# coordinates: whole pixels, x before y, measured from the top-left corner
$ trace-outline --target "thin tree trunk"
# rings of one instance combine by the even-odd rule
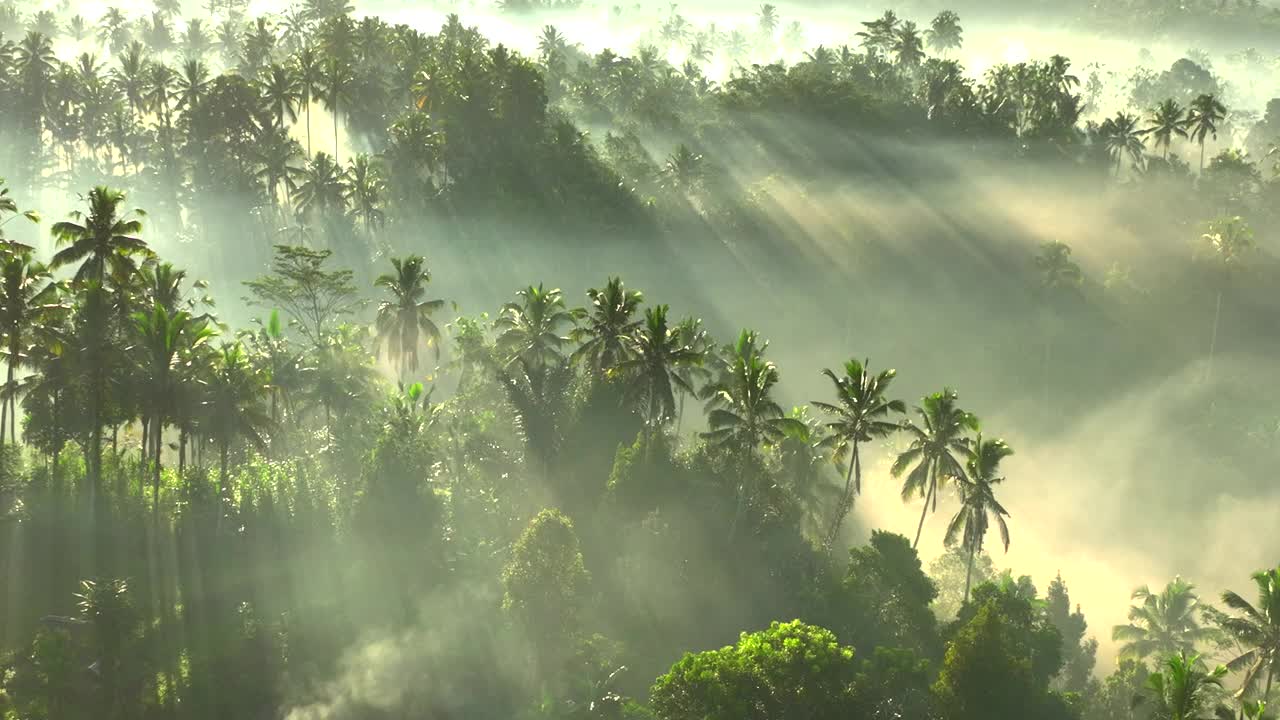
[[[149,454],[150,442],[150,421],[149,417],[144,415],[141,419],[141,435],[138,485],[139,493],[139,497],[144,497],[145,491],[145,484],[147,465],[147,459]]]
[[[966,580],[964,599],[964,603],[967,604],[970,592],[972,571],[975,557],[975,545],[971,542],[969,550],[969,556],[967,565]]]
[[[839,505],[836,517],[834,519],[826,540],[826,550],[830,552],[837,538],[844,519],[852,505],[852,498],[856,487],[860,485],[860,473],[858,443],[855,438],[852,449],[849,466],[846,476],[846,486]],[[859,481],[855,484],[854,479],[856,469]]]
[[[1200,144],[1200,173],[1202,176],[1204,169],[1205,143],[1202,137]]]
[[[220,480],[221,488],[220,492],[221,496],[224,500],[229,498],[229,492],[230,485],[228,475],[228,462],[229,442],[223,441],[220,445]]]
[[[333,112],[334,118],[334,134],[335,152],[334,157],[335,165],[340,165],[339,158],[339,126],[340,118],[337,98],[335,95],[334,102],[334,108]]]
[[[933,482],[931,482],[926,496],[919,523],[915,540],[912,545],[913,549],[917,547],[922,533],[923,524],[929,509],[930,501],[933,496],[935,488]]]
[[[307,154],[309,160],[312,154],[311,143],[311,117],[310,106],[313,102],[309,97],[307,104],[306,115]]]
[[[1211,342],[1209,350],[1206,372],[1206,381],[1212,378],[1212,370],[1220,317],[1220,313],[1222,301],[1222,291],[1218,290],[1215,308],[1215,312],[1211,336]]]
[[[7,397],[14,382],[15,366],[17,356],[14,348],[10,347],[10,351],[4,397],[2,403],[0,413],[0,448],[3,448],[6,426],[11,398]],[[16,414],[13,422],[16,424]]]
[[[163,422],[161,416],[157,416],[155,425],[154,440],[154,452],[155,458],[153,474],[153,507],[154,519],[158,527],[159,513],[159,493],[161,481],[162,463]]]

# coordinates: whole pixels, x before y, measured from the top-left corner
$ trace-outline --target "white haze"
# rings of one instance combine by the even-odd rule
[[[1185,402],[1203,368],[1192,364],[1166,376],[1151,377],[1122,395],[1098,399],[1095,412],[1063,420],[1053,441],[1023,437],[1007,408],[986,406],[978,393],[965,393],[960,378],[980,373],[978,367],[951,368],[956,378],[942,376],[948,366],[940,361],[928,373],[902,377],[903,397],[913,397],[951,382],[990,428],[1007,438],[1018,452],[1008,463],[1004,500],[1012,513],[1013,544],[1007,556],[990,544],[995,563],[1033,576],[1041,589],[1060,570],[1103,647],[1098,668],[1105,673],[1114,654],[1108,628],[1124,619],[1130,589],[1142,583],[1161,584],[1177,572],[1190,577],[1210,598],[1226,587],[1240,588],[1249,571],[1276,563],[1280,532],[1274,518],[1280,491],[1246,498],[1214,492],[1214,466],[1198,461],[1196,448],[1186,449],[1187,471],[1177,482],[1203,482],[1202,502],[1194,508],[1168,508],[1149,503],[1149,486],[1134,483],[1173,403]],[[965,23],[965,49],[956,56],[975,77],[994,64],[1067,55],[1083,81],[1095,62],[1112,89],[1102,109],[1119,110],[1126,96],[1122,83],[1141,62],[1142,48],[1124,39],[1028,25],[994,27]],[[1046,239],[1068,240],[1086,264],[1105,255],[1103,243],[1131,244],[1125,230],[1108,219],[1105,195],[1051,205],[1049,197],[1005,187],[999,219],[1019,230],[1028,249]],[[784,182],[775,197],[784,218],[800,230],[796,241],[818,256],[842,257],[853,241],[847,228],[888,228],[919,209],[920,197],[904,193],[887,201],[899,205],[842,205],[839,197],[791,197]],[[354,651],[346,675],[313,704],[293,711],[291,720],[326,718],[345,702],[393,702],[404,678],[378,675],[443,645],[424,630],[402,638],[378,638]],[[541,24],[553,23],[573,42],[592,52],[608,47],[630,53],[641,34],[610,20],[607,4],[575,13],[516,20],[488,7],[470,5],[457,11],[466,25],[477,25],[489,39],[534,54]],[[833,366],[850,351],[826,341],[818,328],[796,328],[784,317],[770,317],[760,323],[783,370],[788,400],[799,403],[824,391],[817,374],[823,365]],[[529,260],[481,279],[442,272],[437,291],[459,299],[468,314],[494,309],[508,291],[532,279],[562,285],[570,298],[579,298],[588,278],[554,278],[555,260]],[[871,464],[858,510],[862,525],[914,534],[919,504],[903,504],[883,458]],[[820,12],[780,4],[782,21],[798,20],[806,27],[805,46],[855,44],[859,22],[880,15],[884,3]],[[1223,54],[1215,54],[1214,70],[1229,80],[1228,105],[1259,113],[1269,98],[1280,96],[1280,72],[1245,74]],[[434,32],[451,10],[417,2],[358,2],[357,11]],[[754,15],[726,2],[682,5],[680,11],[698,27],[714,20],[721,29],[754,27]],[[183,245],[175,238],[149,236],[148,241],[199,276],[205,248]],[[625,273],[628,283],[661,298],[662,266],[645,261]],[[892,327],[861,336],[858,351],[894,362]],[[927,523],[921,545],[927,558],[937,550],[951,503],[943,502]],[[94,19],[110,4],[136,17],[150,10],[149,2],[74,2],[74,11]],[[1228,351],[1218,364],[1223,373],[1242,368],[1257,376],[1270,358]],[[1166,69],[1188,49],[1184,42],[1148,47],[1151,69]],[[37,203],[47,217],[60,218],[78,203],[56,192],[47,190]],[[594,279],[632,266],[624,257],[584,259]],[[466,267],[458,250],[422,244],[437,267]],[[332,120],[317,108],[312,117],[314,139],[332,138]],[[734,299],[708,293],[721,314],[735,321]],[[250,15],[281,10],[285,3],[260,0],[251,5]],[[1131,517],[1136,508],[1154,506],[1168,521]],[[784,298],[804,291],[794,288],[757,288]],[[64,57],[83,49],[64,39],[58,49]],[[239,295],[233,281],[220,294],[227,301]],[[710,71],[722,79],[728,69],[721,64]],[[1104,272],[1104,260],[1086,270]],[[344,136],[343,156],[354,150]],[[301,119],[292,132],[302,140]],[[1236,542],[1247,529],[1250,542]],[[929,16],[911,18],[925,26]]]

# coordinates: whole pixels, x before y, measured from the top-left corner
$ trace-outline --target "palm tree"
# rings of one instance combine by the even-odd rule
[[[925,57],[922,39],[915,23],[911,21],[905,21],[897,31],[893,40],[892,51],[899,66],[911,70],[919,67]]]
[[[311,105],[318,96],[322,78],[322,66],[314,49],[309,46],[305,46],[295,55],[293,68],[297,79],[297,87],[299,95],[299,101],[306,106],[307,157],[311,157]]]
[[[1132,598],[1141,602],[1129,608],[1129,624],[1114,626],[1112,633],[1113,640],[1122,643],[1120,656],[1141,659],[1152,656],[1163,657],[1179,654],[1193,654],[1197,644],[1210,639],[1214,636],[1213,630],[1200,624],[1201,602],[1192,585],[1176,576],[1159,594],[1152,593],[1145,585],[1133,591]]]
[[[32,342],[51,342],[48,336],[53,322],[66,308],[59,300],[59,289],[45,265],[35,260],[30,249],[16,245],[0,251],[0,333],[3,337],[5,359],[8,367],[5,388],[6,403],[0,404],[0,447],[3,447],[7,420],[12,440],[16,445],[16,397],[15,386],[16,370],[22,365],[29,363]]]
[[[107,9],[99,19],[98,28],[98,40],[101,45],[109,48],[113,55],[119,54],[121,50],[129,41],[131,36],[128,20],[120,9],[112,7]]]
[[[205,381],[206,398],[204,404],[204,414],[208,435],[218,447],[220,462],[220,496],[226,498],[230,496],[229,451],[232,443],[241,438],[262,451],[266,446],[261,433],[270,427],[271,420],[262,404],[269,385],[252,365],[241,343],[224,343],[216,356]]]
[[[131,43],[119,60],[117,69],[114,74],[114,82],[119,91],[126,97],[131,114],[134,118],[144,105],[148,67],[148,61],[142,44],[136,41]]]
[[[759,345],[759,338],[754,332],[743,330],[725,362],[721,376],[708,390],[707,410],[709,431],[701,435],[712,445],[726,448],[740,459],[739,482],[736,489],[736,509],[730,529],[730,539],[734,535],[748,500],[747,476],[751,462],[762,444],[781,442],[788,430],[799,431],[799,421],[787,416],[772,396],[772,390],[779,380],[779,373],[775,365],[762,357],[767,344]]]
[[[646,310],[644,325],[635,332],[623,336],[622,341],[627,348],[617,366],[634,375],[629,387],[634,398],[643,401],[647,433],[673,420],[676,411],[675,388],[693,394],[693,389],[678,371],[680,367],[698,362],[701,358],[695,349],[682,343],[682,334],[679,327],[669,327],[667,321],[668,309],[667,305],[659,305]]]
[[[1228,672],[1226,668],[1220,665],[1209,671],[1203,670],[1203,664],[1199,655],[1178,652],[1170,655],[1163,661],[1163,670],[1148,676],[1146,686],[1148,697],[1139,699],[1153,703],[1152,716],[1158,720],[1207,720],[1214,717],[1214,707],[1222,687],[1222,680]]]
[[[1149,125],[1141,132],[1154,136],[1155,146],[1164,148],[1162,157],[1167,160],[1171,144],[1174,137],[1187,138],[1187,112],[1176,100],[1169,98],[1154,107],[1148,120]]]
[[[841,526],[861,488],[860,444],[888,436],[900,429],[900,425],[887,419],[893,413],[906,413],[905,404],[899,400],[889,400],[885,396],[896,374],[896,370],[888,369],[875,374],[870,371],[869,362],[850,359],[845,364],[843,377],[828,369],[822,372],[833,384],[837,400],[836,405],[814,400],[813,405],[834,418],[825,424],[827,434],[823,441],[824,446],[833,448],[833,460],[838,463],[848,458],[845,487],[836,514],[824,539],[824,546],[829,552],[838,538]]]
[[[431,276],[422,256],[411,255],[403,259],[391,258],[394,273],[380,275],[374,284],[386,290],[391,298],[380,302],[376,323],[378,342],[385,346],[398,371],[401,382],[405,381],[407,372],[416,372],[418,368],[418,351],[422,338],[434,350],[436,362],[439,363],[441,334],[431,315],[445,306],[443,299],[423,300]]]
[[[153,512],[158,523],[159,513],[159,493],[162,465],[162,439],[165,426],[173,407],[175,366],[189,358],[216,333],[206,321],[194,318],[184,310],[170,310],[157,301],[150,312],[138,312],[133,315],[134,326],[141,345],[146,390],[144,404],[149,421],[153,461]]]
[[[541,285],[518,292],[519,302],[505,304],[494,324],[500,333],[495,342],[498,378],[516,410],[527,447],[542,465],[543,473],[548,472],[558,446],[557,418],[562,410],[564,393],[570,373],[568,361],[561,351],[571,340],[564,328],[575,323],[581,313],[566,309],[560,289],[546,289]]]
[[[1276,674],[1280,667],[1280,567],[1271,570],[1255,572],[1252,576],[1258,590],[1258,601],[1256,606],[1233,591],[1225,591],[1222,596],[1223,603],[1239,614],[1222,620],[1222,627],[1244,650],[1226,665],[1230,672],[1244,672],[1240,692],[1241,696],[1256,694],[1261,681],[1262,691],[1257,697],[1264,702],[1269,699]]]
[[[760,6],[758,13],[758,17],[757,24],[761,34],[771,38],[779,22],[776,6],[767,3]]]
[[[1005,479],[998,475],[1000,461],[1013,454],[1013,450],[1002,440],[984,440],[980,432],[968,449],[969,456],[966,465],[967,473],[954,478],[960,487],[961,507],[949,524],[945,536],[945,544],[950,546],[955,544],[957,537],[961,537],[961,545],[969,554],[966,578],[964,602],[968,601],[975,555],[982,551],[986,533],[990,526],[990,519],[994,515],[1006,553],[1009,546],[1009,533],[1005,518],[1010,515],[995,498],[994,487]]]
[[[161,121],[163,128],[166,133],[170,131],[172,126],[172,114],[178,78],[177,73],[168,65],[161,63],[151,63],[147,72],[146,107],[154,113]]]
[[[18,243],[4,240],[4,226],[16,217],[23,217],[31,222],[36,223],[40,222],[40,214],[33,210],[29,210],[20,212],[16,203],[10,195],[10,191],[3,178],[0,178],[0,241],[4,241],[4,245],[11,248],[18,245]],[[13,217],[5,218],[6,213]]]
[[[531,286],[518,292],[520,303],[506,303],[494,323],[500,333],[494,345],[507,366],[519,362],[534,370],[542,370],[559,364],[564,359],[560,351],[572,340],[568,335],[561,334],[561,328],[575,324],[578,314],[566,309],[560,289],[545,289],[541,284],[536,287]]]
[[[386,215],[382,208],[383,198],[386,188],[380,163],[362,152],[350,161],[347,176],[346,192],[344,198],[351,214],[360,221],[366,232],[372,234],[375,229],[383,226],[386,221]]]
[[[931,505],[936,510],[937,496],[941,487],[949,480],[963,476],[964,469],[957,455],[967,456],[969,445],[965,433],[979,430],[977,417],[957,407],[957,393],[948,388],[923,398],[921,406],[914,408],[921,421],[918,425],[910,420],[904,421],[903,428],[913,438],[908,448],[897,457],[891,469],[892,477],[899,477],[913,465],[904,482],[902,493],[904,501],[918,495],[923,496],[925,500],[913,547],[918,546],[924,522]]]
[[[323,100],[327,109],[332,113],[334,125],[334,154],[335,162],[339,157],[339,132],[341,116],[341,110],[346,107],[355,77],[350,67],[336,58],[331,58],[324,66],[320,80],[323,93]]]
[[[302,167],[295,163],[304,156],[301,147],[284,129],[277,126],[269,126],[260,132],[252,155],[256,169],[256,177],[265,184],[268,195],[273,203],[280,202],[279,189],[284,185],[286,203],[292,196],[292,180],[302,174]]]
[[[898,40],[898,27],[899,19],[892,10],[886,10],[881,17],[875,20],[861,23],[865,29],[855,34],[863,40],[863,45],[869,53],[883,55],[889,52]]]
[[[209,88],[209,72],[207,66],[200,60],[192,58],[186,60],[176,81],[177,101],[177,108],[189,114],[199,108],[201,101],[207,93]]]
[[[688,396],[698,397],[698,384],[706,382],[712,374],[704,365],[711,348],[711,342],[707,332],[703,329],[699,318],[687,317],[679,322],[675,328],[680,346],[688,349],[690,361],[675,367],[674,371],[679,377],[681,382],[677,384],[680,394],[677,412],[677,423],[676,432],[679,433],[682,423],[685,400]]]
[[[315,214],[340,213],[345,207],[346,183],[340,168],[327,154],[321,151],[316,154],[299,175],[300,180],[293,194],[296,214],[301,218]]]
[[[1217,220],[1211,223],[1202,237],[1218,263],[1221,271],[1215,305],[1215,310],[1206,373],[1206,380],[1211,377],[1222,303],[1223,292],[1229,273],[1244,262],[1245,256],[1251,252],[1255,246],[1253,233],[1251,229],[1239,216]]]
[[[636,290],[627,291],[619,277],[610,277],[603,289],[591,288],[586,292],[591,306],[584,325],[575,330],[572,338],[583,343],[572,354],[571,359],[576,362],[586,362],[588,370],[595,377],[602,377],[628,359],[631,348],[628,339],[639,329],[641,322],[634,317],[643,300],[643,293]]]
[[[92,281],[102,285],[109,269],[112,276],[127,277],[137,271],[136,258],[150,256],[151,252],[145,242],[136,236],[143,229],[139,218],[145,216],[139,209],[122,216],[119,211],[125,199],[124,193],[101,186],[91,189],[88,197],[89,211],[87,215],[77,211],[71,213],[70,220],[53,224],[51,230],[58,243],[67,246],[55,254],[50,264],[52,270],[79,262],[74,278],[76,282]],[[129,215],[138,216],[131,220]]]
[[[1116,117],[1105,124],[1108,130],[1104,139],[1108,152],[1114,157],[1116,164],[1116,176],[1120,173],[1122,159],[1127,153],[1135,166],[1141,167],[1145,149],[1145,145],[1142,139],[1144,132],[1137,128],[1139,117],[1121,111]]]
[[[302,96],[297,76],[284,66],[273,62],[267,70],[265,78],[259,82],[260,91],[276,125],[283,128],[286,116],[291,122],[296,122],[298,108],[301,102]]]
[[[951,50],[961,47],[963,40],[959,17],[953,10],[943,10],[932,20],[930,28],[925,33],[928,45],[931,49],[944,54]]]
[[[1190,137],[1200,145],[1200,172],[1203,173],[1206,138],[1210,136],[1217,140],[1218,126],[1226,117],[1227,109],[1213,94],[1201,94],[1192,101],[1186,122]]]
[[[180,43],[182,48],[182,53],[186,60],[202,60],[212,46],[212,41],[204,27],[203,19],[193,18],[188,21]]]

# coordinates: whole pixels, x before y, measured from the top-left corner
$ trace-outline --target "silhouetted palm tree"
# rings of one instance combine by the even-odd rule
[[[7,369],[5,388],[5,402],[0,405],[0,447],[3,447],[6,426],[16,444],[16,369],[30,363],[31,344],[51,342],[50,332],[57,319],[67,308],[59,301],[59,289],[45,265],[35,260],[29,248],[14,244],[0,250],[0,334],[4,340],[4,352]],[[0,196],[0,203],[7,199]]]
[[[273,63],[267,70],[264,77],[259,83],[260,91],[273,120],[277,126],[283,127],[286,118],[291,122],[296,122],[298,108],[302,101],[302,95],[296,75],[282,65]]]
[[[961,507],[949,524],[945,536],[945,544],[953,546],[959,537],[962,546],[968,553],[964,602],[968,603],[974,558],[983,548],[985,536],[990,526],[991,516],[995,518],[1005,550],[1009,548],[1009,533],[1005,518],[1010,515],[995,497],[994,486],[1005,480],[999,474],[999,464],[1005,458],[1013,454],[1013,450],[1002,440],[984,440],[980,432],[968,448],[967,472],[954,478],[960,489]]]
[[[829,368],[822,371],[833,383],[837,401],[836,405],[814,400],[813,405],[834,418],[825,424],[826,436],[823,440],[825,446],[832,448],[834,460],[838,463],[847,458],[846,484],[834,517],[824,538],[824,547],[829,550],[838,538],[841,525],[851,509],[855,498],[861,491],[861,444],[885,437],[901,429],[901,425],[888,419],[892,413],[906,413],[906,406],[901,400],[889,400],[885,395],[897,372],[889,368],[874,375],[869,368],[869,361],[850,360],[845,363],[843,375],[839,376]]]
[[[415,373],[419,367],[418,350],[423,340],[434,352],[437,364],[440,357],[441,332],[430,316],[444,307],[444,301],[423,299],[431,276],[423,257],[415,255],[404,258],[391,258],[394,273],[380,275],[374,284],[386,290],[391,298],[380,302],[376,319],[377,337],[381,347],[385,347],[392,361],[396,365],[400,381],[404,382],[408,373]]]
[[[1189,136],[1200,145],[1200,173],[1204,171],[1205,140],[1211,135],[1216,141],[1219,124],[1226,118],[1227,108],[1212,94],[1200,94],[1190,105],[1187,121]]]
[[[88,197],[89,210],[87,215],[77,211],[70,214],[72,219],[54,224],[51,229],[58,242],[67,246],[54,255],[49,267],[56,269],[75,263],[81,263],[74,276],[77,282],[91,281],[103,284],[109,269],[112,275],[129,276],[137,271],[136,258],[150,256],[150,251],[146,243],[136,236],[143,229],[139,218],[145,214],[138,210],[133,211],[134,219],[120,213],[125,194],[100,185],[91,190]]]
[[[220,472],[220,496],[227,499],[230,495],[230,483],[228,463],[230,447],[237,440],[243,440],[261,451],[266,449],[262,434],[270,428],[271,420],[264,407],[268,387],[267,380],[256,371],[240,343],[224,344],[215,357],[205,381],[204,426],[208,435],[218,447]]]
[[[1244,262],[1245,257],[1252,251],[1255,245],[1252,230],[1239,216],[1217,220],[1209,224],[1208,231],[1201,236],[1220,267],[1219,285],[1216,295],[1215,310],[1205,378],[1211,377],[1221,312],[1223,293],[1229,274]]]
[[[1143,134],[1150,134],[1155,140],[1155,145],[1158,149],[1163,146],[1163,158],[1167,160],[1171,144],[1174,137],[1188,138],[1186,112],[1176,100],[1170,98],[1162,102],[1153,109],[1148,120],[1149,126],[1143,130]]]
[[[944,54],[951,50],[961,47],[963,41],[962,30],[959,21],[959,17],[954,11],[944,10],[934,17],[929,28],[925,33],[928,45],[931,49]]]
[[[1132,597],[1140,602],[1129,609],[1129,624],[1114,626],[1112,633],[1113,640],[1121,643],[1121,656],[1141,659],[1149,657],[1167,657],[1178,654],[1194,655],[1197,644],[1212,639],[1214,632],[1200,623],[1200,600],[1192,585],[1176,576],[1159,594],[1153,593],[1145,585],[1134,591]]]
[[[897,31],[893,41],[892,52],[899,66],[911,70],[918,68],[925,58],[922,39],[915,23],[911,21],[905,21]]]
[[[325,152],[317,152],[301,173],[293,195],[295,211],[300,218],[342,212],[345,208],[344,198],[346,193],[345,179],[338,165]]]
[[[627,290],[619,277],[610,277],[603,289],[592,288],[587,291],[590,307],[584,324],[575,330],[574,339],[582,343],[573,353],[571,357],[575,362],[585,362],[589,371],[596,377],[603,377],[629,357],[631,349],[628,340],[642,324],[635,316],[643,300],[643,293],[635,290]]]
[[[1280,566],[1274,569],[1253,573],[1252,578],[1257,587],[1258,599],[1256,606],[1234,592],[1228,590],[1222,594],[1223,603],[1238,615],[1222,620],[1222,627],[1232,639],[1239,643],[1243,651],[1226,665],[1230,672],[1244,672],[1241,687],[1241,695],[1254,695],[1264,701],[1270,698],[1273,682],[1280,669]],[[1257,692],[1261,683],[1261,693]]]
[[[700,358],[695,349],[682,344],[682,338],[678,327],[669,327],[667,321],[668,308],[665,304],[647,309],[644,324],[633,334],[624,336],[623,341],[627,348],[625,359],[621,360],[620,367],[630,373],[629,395],[640,403],[645,417],[647,432],[667,424],[675,417],[676,405],[674,393],[676,388],[692,394],[693,389],[677,371],[680,367],[698,362]]]
[[[1137,126],[1139,121],[1138,117],[1124,112],[1120,112],[1104,126],[1107,130],[1104,140],[1108,151],[1115,160],[1116,166],[1115,171],[1118,177],[1121,167],[1121,162],[1124,156],[1128,155],[1135,167],[1141,168],[1144,155],[1145,147],[1142,137],[1144,133]]]
[[[923,398],[921,406],[914,408],[920,419],[919,425],[907,419],[902,427],[912,438],[910,446],[896,458],[890,473],[897,478],[912,467],[904,482],[902,493],[904,501],[920,495],[925,499],[913,547],[918,545],[925,518],[931,507],[936,510],[937,496],[942,486],[952,479],[963,476],[964,470],[960,457],[966,456],[968,451],[967,433],[979,430],[977,417],[955,406],[958,395],[949,388]]]

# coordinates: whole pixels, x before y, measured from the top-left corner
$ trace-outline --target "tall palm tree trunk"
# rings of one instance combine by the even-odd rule
[[[163,424],[162,416],[157,415],[155,423],[154,436],[154,462],[152,483],[153,495],[153,517],[158,526],[159,516],[159,493],[161,481],[162,463],[161,451],[162,447]]]
[[[333,106],[334,134],[334,142],[335,148],[334,157],[335,165],[338,165],[340,171],[339,156],[339,133],[340,115],[339,111],[338,100],[335,93]]]
[[[844,519],[852,505],[852,500],[855,488],[860,486],[860,460],[857,440],[855,439],[852,446],[850,462],[846,477],[846,485],[835,517],[826,539],[826,550],[830,553],[837,539]],[[854,482],[855,474],[858,479],[856,483]]]
[[[1204,171],[1205,145],[1204,139],[1201,137],[1200,146],[1200,161],[1199,166],[1200,174],[1202,175]]]
[[[150,418],[144,414],[141,419],[141,437],[140,446],[139,465],[138,488],[139,496],[143,498],[145,491],[145,484],[147,465],[147,459],[149,454],[150,442]]]
[[[931,479],[919,522],[915,539],[912,545],[913,549],[917,547],[922,533],[923,525],[929,509],[930,501],[933,497],[935,490],[935,480]]]
[[[965,591],[964,598],[964,603],[967,604],[970,593],[972,572],[973,568],[976,551],[976,546],[974,543],[970,543],[969,552],[969,556],[967,565]]]
[[[1215,311],[1211,335],[1211,341],[1208,356],[1206,371],[1206,380],[1211,379],[1213,363],[1216,346],[1216,340],[1218,333],[1222,300],[1222,290],[1218,290],[1215,306]]]
[[[229,492],[230,486],[228,472],[229,442],[224,439],[220,444],[220,497],[225,500],[229,497]]]
[[[311,107],[312,100],[309,96],[307,103],[306,112],[306,125],[307,147],[307,153],[308,159],[310,158],[312,153],[311,144]]]

